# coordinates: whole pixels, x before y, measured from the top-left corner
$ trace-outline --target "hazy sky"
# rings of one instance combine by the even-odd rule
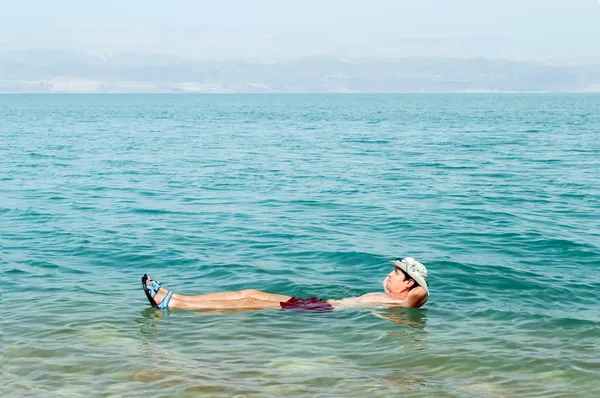
[[[481,56],[499,58],[571,60],[586,58],[600,58],[600,1],[596,0],[301,0],[102,0],[0,0],[0,49],[42,48],[79,50],[99,54],[134,51],[143,52],[174,53],[191,57],[238,57],[265,59],[312,54],[327,54],[341,56],[405,56],[418,55]]]

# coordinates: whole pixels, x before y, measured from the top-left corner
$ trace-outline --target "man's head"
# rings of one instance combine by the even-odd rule
[[[391,264],[395,266],[395,268],[383,281],[384,290],[388,293],[393,293],[400,294],[411,290],[419,286],[423,287],[428,295],[429,293],[427,281],[427,270],[424,265],[410,257],[402,259],[398,259],[390,261]]]

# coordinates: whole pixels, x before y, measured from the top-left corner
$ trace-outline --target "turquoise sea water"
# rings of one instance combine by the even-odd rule
[[[599,397],[600,391],[600,96],[574,95],[7,95],[0,97],[0,187],[3,326],[3,396],[84,397],[98,396],[381,397]],[[194,294],[250,288],[291,295],[342,298],[381,290],[381,281],[390,270],[389,259],[411,255],[429,267],[431,299],[423,309],[355,309],[323,314],[275,311],[242,312],[158,311],[149,307],[139,284],[144,272],[180,294]]]

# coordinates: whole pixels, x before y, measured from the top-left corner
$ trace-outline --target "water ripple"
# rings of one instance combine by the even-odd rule
[[[3,279],[3,396],[243,396],[332,396],[587,397],[599,395],[600,317],[596,304],[600,301],[600,182],[598,175],[600,96],[460,96],[16,96],[0,96],[3,144],[0,148],[0,249]],[[425,308],[414,310],[399,308],[355,309],[324,314],[277,311],[158,311],[148,307],[138,279],[146,272],[179,293],[194,294],[250,288],[291,295],[339,298],[380,290],[392,257],[411,255],[428,265],[432,295]]]

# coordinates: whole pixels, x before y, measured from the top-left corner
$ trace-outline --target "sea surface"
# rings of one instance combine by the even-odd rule
[[[0,259],[2,267],[2,397],[395,397],[600,397],[600,95],[490,95],[0,95]],[[411,255],[429,267],[431,298],[422,309],[380,308],[314,313],[273,310],[247,312],[158,310],[149,307],[139,279],[145,272],[179,294],[198,294],[250,288],[281,294],[339,299],[381,290],[381,282],[391,268],[387,260]]]

